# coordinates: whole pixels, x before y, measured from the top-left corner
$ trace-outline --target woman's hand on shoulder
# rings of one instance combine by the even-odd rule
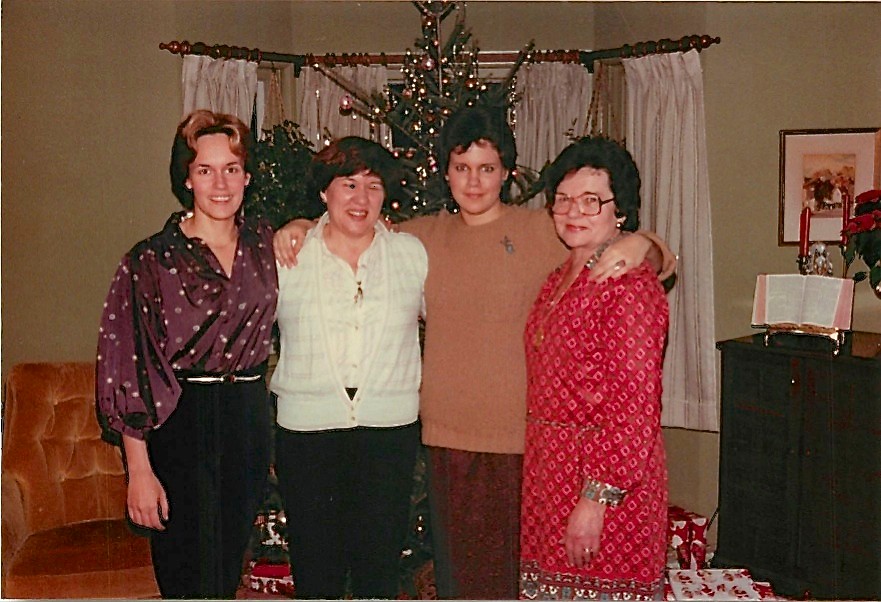
[[[597,262],[591,270],[590,277],[593,281],[602,282],[611,277],[616,278],[641,265],[652,246],[652,242],[645,237],[637,234],[622,236],[608,247],[602,254]]]
[[[301,219],[297,219],[289,222],[275,232],[273,239],[273,248],[276,260],[282,267],[289,268],[293,267],[297,265],[297,256],[302,248],[305,237],[309,230],[316,224],[309,220]]]

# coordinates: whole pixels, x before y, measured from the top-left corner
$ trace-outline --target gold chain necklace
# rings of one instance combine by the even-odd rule
[[[540,348],[545,339],[545,328],[550,318],[565,294],[578,278],[578,274],[562,291],[554,295],[548,305],[548,308],[541,319],[533,337],[533,346],[536,350]],[[583,266],[589,269],[592,269],[604,251],[614,242],[620,237],[620,232],[616,232],[616,234],[601,244]]]

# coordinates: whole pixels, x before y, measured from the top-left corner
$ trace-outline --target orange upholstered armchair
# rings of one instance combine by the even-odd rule
[[[102,441],[95,415],[93,363],[34,363],[14,365],[6,382],[2,456],[2,597],[7,598],[142,598],[159,596],[151,563],[148,539],[132,534],[124,517],[126,488],[120,450]]]

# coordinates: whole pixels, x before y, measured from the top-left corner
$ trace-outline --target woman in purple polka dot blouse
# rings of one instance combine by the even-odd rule
[[[234,598],[249,537],[270,462],[271,414],[264,377],[278,292],[269,225],[242,214],[244,191],[250,179],[248,160],[249,129],[236,117],[199,110],[186,117],[179,126],[173,144],[170,168],[172,190],[186,210],[174,213],[161,231],[134,246],[120,262],[105,303],[99,334],[96,374],[97,414],[107,440],[122,445],[128,478],[127,511],[133,523],[150,530],[152,556],[158,584],[163,598]]]

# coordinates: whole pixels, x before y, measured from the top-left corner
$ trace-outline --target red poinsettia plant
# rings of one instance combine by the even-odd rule
[[[842,249],[848,269],[858,255],[869,269],[868,274],[864,271],[857,272],[853,275],[854,280],[860,281],[868,276],[871,286],[877,293],[881,293],[881,190],[868,190],[855,198],[854,217],[847,221],[842,233],[846,238],[846,243]]]

